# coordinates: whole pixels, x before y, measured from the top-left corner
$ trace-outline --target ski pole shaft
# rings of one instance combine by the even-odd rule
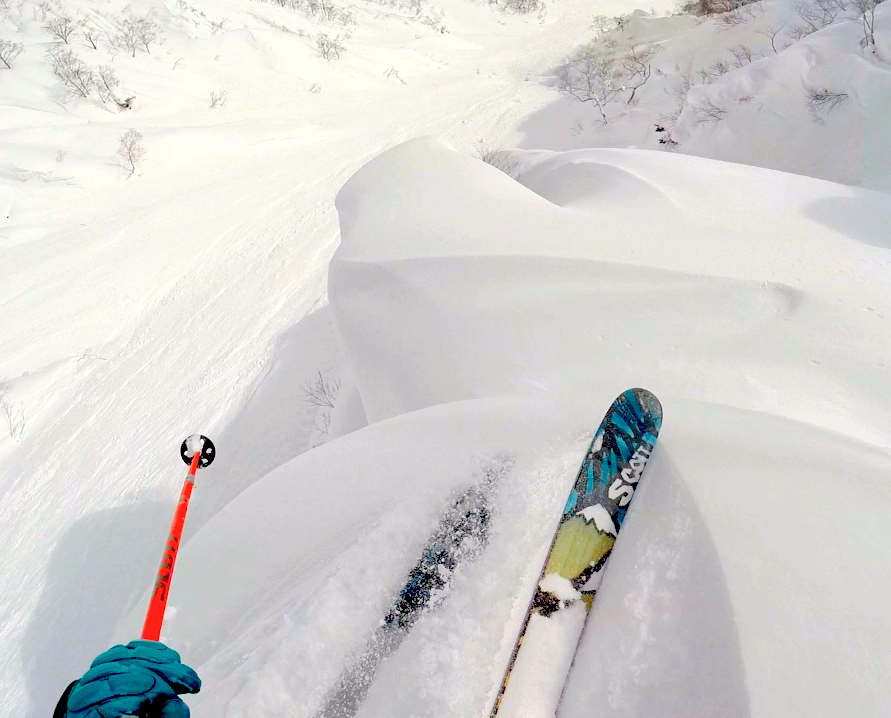
[[[168,539],[156,578],[153,593],[150,599],[141,638],[146,640],[159,641],[168,596],[178,550],[196,474],[201,456],[201,449],[193,454],[188,474],[185,480],[171,526]]]

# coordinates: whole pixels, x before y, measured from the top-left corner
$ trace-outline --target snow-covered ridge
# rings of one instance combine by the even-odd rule
[[[582,718],[596,704],[605,715],[882,715],[887,703],[888,587],[889,347],[888,201],[883,193],[673,153],[603,149],[555,154],[575,125],[550,89],[533,81],[588,37],[588,0],[559,0],[544,19],[500,15],[460,0],[444,0],[448,33],[369,4],[338,62],[325,62],[310,39],[323,29],[346,27],[252,0],[109,3],[103,19],[92,2],[65,1],[102,22],[154,13],[166,39],[133,55],[77,43],[89,65],[114,64],[121,98],[138,97],[126,113],[99,98],[65,101],[44,52],[50,41],[37,20],[4,14],[1,36],[27,45],[10,70],[0,69],[0,266],[0,554],[0,714],[45,716],[61,689],[111,640],[136,634],[183,467],[175,453],[182,437],[200,430],[216,440],[221,457],[198,483],[165,635],[206,678],[195,716],[308,716],[391,600],[450,491],[478,481],[491,461],[512,458],[488,551],[456,576],[443,607],[421,621],[375,682],[363,715],[467,717],[484,706],[498,680],[571,476],[601,414],[618,390],[643,383],[662,397],[668,422],[614,557],[564,708],[564,718]],[[886,67],[857,53],[849,25],[839,25],[694,91],[762,118],[791,117],[765,126],[774,148],[765,156],[729,114],[717,127],[695,126],[679,150],[802,171],[845,170],[827,177],[879,187],[886,146],[871,124],[886,97]],[[638,15],[634,20],[693,70],[716,61],[739,36],[716,37],[713,24]],[[820,124],[801,114],[799,85],[814,45],[817,82],[839,52],[863,103],[843,102]],[[405,139],[433,133],[466,150],[483,136],[538,149],[518,156],[528,168],[519,183],[434,139],[419,140],[367,161]],[[599,134],[597,143],[662,148],[650,122],[673,99],[653,80],[615,137]],[[302,388],[321,371],[344,382],[321,448]],[[130,127],[140,131],[148,155],[131,180],[115,150]],[[735,102],[751,81],[770,101]],[[788,97],[754,81],[788,79]],[[328,260],[343,239],[331,272],[331,306],[326,306]],[[620,1],[601,6],[607,15],[635,9]],[[331,200],[354,173],[339,196],[340,235]],[[210,94],[225,90],[228,102],[212,108]],[[842,135],[851,120],[866,133]],[[572,105],[587,124],[590,108]]]
[[[645,385],[660,395],[666,414],[658,445],[619,539],[566,690],[560,716],[582,718],[595,706],[606,716],[709,714],[764,717],[805,706],[809,714],[828,717],[845,710],[877,718],[891,696],[875,666],[884,664],[891,627],[883,613],[891,588],[883,568],[888,547],[881,528],[891,504],[889,436],[888,248],[874,232],[885,216],[875,193],[811,179],[677,155],[608,150],[530,156],[526,187],[430,138],[396,147],[363,167],[338,196],[343,242],[331,266],[331,310],[344,362],[344,410],[365,416],[371,424],[296,458],[249,488],[207,523],[183,552],[172,600],[178,610],[167,637],[202,660],[207,690],[195,703],[196,714],[312,715],[398,588],[450,490],[480,480],[479,467],[493,456],[511,456],[486,551],[457,575],[445,603],[421,621],[376,677],[359,716],[468,716],[483,711],[499,681],[566,493],[594,427],[614,394],[630,385]],[[808,209],[843,197],[854,211],[828,222]],[[839,493],[857,498],[855,517],[838,510]],[[656,197],[647,215],[629,212],[641,195]],[[737,197],[718,218],[705,210],[726,197]],[[124,638],[142,618],[138,608],[118,632]],[[764,197],[734,193],[736,185],[759,188]]]

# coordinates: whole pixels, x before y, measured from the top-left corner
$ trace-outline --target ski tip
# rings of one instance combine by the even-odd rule
[[[198,451],[202,452],[199,461],[199,468],[206,468],[214,461],[216,454],[215,446],[209,438],[203,435],[197,434],[193,434],[185,439],[182,443],[180,449],[180,453],[182,460],[190,466],[194,455]]]

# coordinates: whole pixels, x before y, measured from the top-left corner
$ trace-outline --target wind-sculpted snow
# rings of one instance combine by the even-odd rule
[[[886,444],[891,422],[885,407],[891,398],[886,372],[891,294],[886,249],[857,241],[809,217],[807,209],[816,203],[843,197],[864,226],[888,226],[891,206],[873,201],[874,193],[768,171],[681,156],[610,150],[579,151],[543,159],[521,179],[536,195],[489,167],[459,155],[433,140],[422,139],[387,152],[355,175],[337,198],[343,221],[343,241],[331,265],[329,292],[338,337],[370,421],[449,401],[507,394],[586,390],[593,381],[608,381],[614,395],[631,384],[747,408],[757,408],[812,421]],[[542,199],[565,195],[567,186],[586,196],[583,208],[564,209]],[[633,179],[621,195],[597,179],[600,169],[607,183],[619,173]],[[642,207],[638,186],[668,199]]]
[[[390,150],[356,173],[338,197],[343,240],[330,269],[330,309],[350,389],[331,419],[346,434],[277,468],[213,516],[183,550],[170,602],[178,611],[164,629],[169,639],[201,665],[206,690],[194,703],[196,716],[313,716],[378,625],[452,491],[482,479],[489,461],[512,466],[500,481],[487,548],[472,563],[460,567],[441,606],[420,618],[398,650],[381,663],[357,716],[461,718],[483,715],[497,689],[581,454],[610,400],[622,389],[642,384],[660,395],[666,416],[658,446],[613,554],[563,697],[559,718],[616,717],[880,716],[891,698],[887,681],[891,582],[886,566],[891,543],[883,527],[891,510],[889,250],[861,236],[881,226],[886,208],[873,194],[818,181],[695,158],[626,151],[532,153],[521,184],[428,138]],[[823,223],[808,208],[842,201],[859,224]],[[118,632],[123,639],[139,624],[138,610]]]

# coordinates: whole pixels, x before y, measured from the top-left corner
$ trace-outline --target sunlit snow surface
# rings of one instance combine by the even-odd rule
[[[506,464],[487,551],[458,570],[449,595],[381,668],[362,711],[364,716],[482,717],[499,683],[569,484],[601,414],[620,390],[640,384],[656,391],[665,406],[666,426],[615,551],[565,696],[561,716],[884,716],[890,703],[888,538],[891,413],[889,195],[675,154],[612,150],[523,153],[522,185],[466,156],[480,138],[551,150],[596,145],[660,149],[652,123],[675,108],[671,83],[744,43],[764,51],[763,29],[783,21],[786,4],[765,2],[756,21],[724,31],[716,22],[636,14],[620,37],[661,42],[652,77],[634,106],[617,105],[608,128],[594,127],[590,106],[558,100],[547,77],[567,52],[592,36],[588,0],[555,0],[544,17],[511,16],[462,0],[443,0],[449,31],[443,34],[372,3],[358,3],[359,26],[340,63],[325,63],[311,44],[322,21],[253,0],[65,2],[111,31],[125,11],[155,12],[166,42],[134,57],[75,38],[73,49],[93,66],[112,62],[135,107],[126,113],[63,97],[44,54],[49,40],[35,4],[8,3],[0,36],[26,44],[12,70],[0,69],[0,383],[0,715],[47,716],[61,691],[110,641],[136,637],[184,471],[177,452],[184,437],[199,431],[215,440],[220,458],[198,476],[164,634],[205,679],[204,693],[190,700],[196,717],[310,716],[385,613],[453,492]],[[717,157],[888,190],[889,69],[857,46],[858,24],[846,21],[695,90],[679,123],[680,153]],[[312,426],[319,413],[303,394],[318,372],[343,382],[327,437]],[[340,239],[331,199],[360,166],[402,140],[430,133],[449,137],[461,154],[428,139],[402,146],[364,167],[338,197],[343,244],[331,271],[331,306],[326,306],[327,264]],[[822,122],[814,122],[801,99],[806,88],[839,85],[851,97]],[[148,159],[130,181],[115,154],[119,135],[132,126],[144,133]],[[719,126],[696,124],[695,101],[707,96],[728,110]],[[877,45],[889,57],[891,2],[877,11]],[[631,0],[599,0],[596,11],[611,15],[633,11]],[[209,109],[208,92],[228,89],[228,107]]]
[[[183,551],[171,600],[179,612],[164,632],[203,672],[206,689],[193,703],[197,716],[311,716],[345,664],[378,623],[453,489],[482,479],[480,467],[498,455],[516,458],[503,482],[489,544],[482,557],[461,569],[444,604],[417,623],[408,639],[381,668],[359,716],[482,716],[496,690],[576,467],[605,408],[620,389],[641,384],[660,395],[666,415],[658,446],[617,543],[563,697],[560,716],[668,716],[881,715],[891,698],[888,550],[887,521],[891,508],[889,283],[888,206],[871,193],[800,177],[687,157],[612,150],[541,156],[520,184],[434,140],[420,139],[389,151],[366,165],[338,195],[343,239],[330,273],[331,313],[351,381],[343,411],[364,413],[372,424],[294,459],[251,487],[208,522]],[[846,205],[829,223],[813,218],[811,207]],[[131,635],[141,616],[137,610],[119,629],[120,639]]]

